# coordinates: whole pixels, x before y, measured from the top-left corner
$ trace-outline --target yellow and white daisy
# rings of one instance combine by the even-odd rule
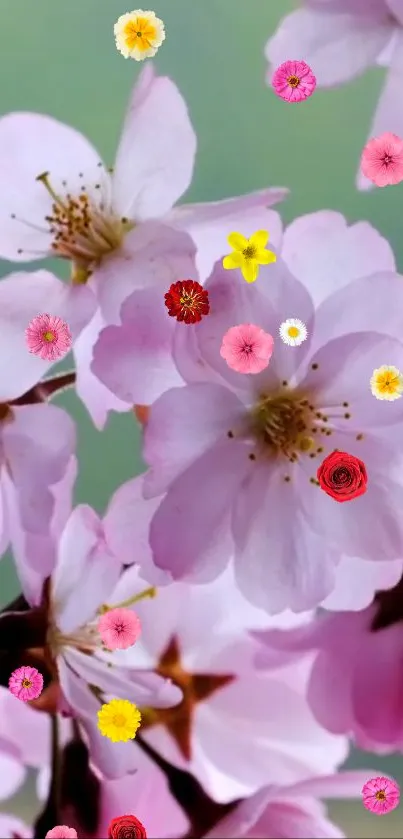
[[[373,371],[370,381],[371,392],[377,399],[382,400],[393,401],[401,397],[403,393],[403,375],[395,366],[389,365],[384,365]]]
[[[283,342],[291,346],[299,346],[307,337],[308,332],[306,326],[300,319],[290,318],[280,324],[279,333]]]
[[[117,50],[126,58],[132,58],[137,61],[154,56],[165,39],[165,30],[164,23],[157,17],[153,11],[145,11],[138,9],[120,16],[114,26],[114,32]]]
[[[127,700],[117,699],[113,699],[109,703],[103,704],[101,709],[98,712],[98,728],[102,735],[107,737],[113,742],[125,742],[134,738],[137,730],[141,722],[141,714],[135,704]]]

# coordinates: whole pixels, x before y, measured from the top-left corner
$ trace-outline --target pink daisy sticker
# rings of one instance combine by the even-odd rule
[[[399,184],[403,179],[403,140],[398,136],[390,132],[386,132],[378,137],[369,140],[363,150],[361,160],[361,170],[364,176],[373,182],[376,186],[380,187]]]
[[[291,60],[287,60],[278,67],[275,71],[272,78],[272,86],[276,95],[288,102],[294,103],[303,101],[312,95],[316,87],[316,78],[309,65],[303,61]]]
[[[220,350],[220,354],[226,361],[229,367],[237,372],[246,374],[250,373],[255,374],[259,373],[268,366],[273,351],[274,341],[272,336],[259,327],[253,324],[242,324],[230,328],[224,336]]]
[[[47,832],[44,839],[77,839],[77,834],[76,830],[65,825],[56,826]]]
[[[41,694],[43,687],[43,676],[37,669],[29,666],[23,666],[13,671],[9,679],[9,688],[12,694],[22,701],[26,702],[32,700],[37,699]]]
[[[45,360],[55,361],[62,358],[70,349],[72,342],[72,337],[67,323],[59,317],[44,313],[33,318],[25,331],[27,345],[29,352],[36,355]]]
[[[133,645],[137,640],[141,633],[141,624],[137,615],[129,609],[125,608],[116,608],[106,612],[99,620],[98,625],[98,630],[104,644],[109,650],[126,649]]]
[[[377,815],[383,815],[394,809],[399,805],[400,795],[400,787],[395,781],[383,776],[370,779],[364,786],[362,790],[363,803],[366,808]]]

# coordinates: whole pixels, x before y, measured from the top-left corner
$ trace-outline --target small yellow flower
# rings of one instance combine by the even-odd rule
[[[165,38],[165,32],[164,23],[157,17],[153,11],[145,11],[138,9],[120,16],[114,26],[114,31],[117,48],[125,58],[133,58],[136,62],[155,55]]]
[[[233,252],[223,258],[223,267],[226,269],[240,268],[243,276],[247,283],[251,283],[257,280],[259,269],[259,265],[264,265],[276,262],[276,256],[273,252],[266,250],[266,246],[269,239],[269,233],[264,230],[259,230],[248,239],[241,234],[236,232],[232,233],[228,236],[228,241],[233,250]]]
[[[107,737],[113,742],[127,741],[134,738],[141,721],[141,714],[136,705],[127,700],[113,699],[108,704],[103,704],[102,708],[98,711],[98,727],[102,735]]]
[[[371,392],[376,398],[382,400],[393,401],[401,397],[403,393],[403,374],[394,366],[388,365],[384,365],[379,368],[375,369],[370,380]]]

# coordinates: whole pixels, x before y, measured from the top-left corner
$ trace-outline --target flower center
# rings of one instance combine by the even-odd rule
[[[125,715],[118,713],[113,716],[113,722],[115,726],[119,727],[123,727],[126,723],[126,719]]]
[[[284,454],[291,461],[297,459],[296,450],[307,452],[314,448],[315,444],[312,434],[313,410],[309,404],[309,399],[298,393],[285,394],[281,393],[275,394],[261,395],[251,413],[250,417],[252,433],[259,443],[272,455]]]
[[[383,158],[383,161],[385,165],[389,165],[392,163],[393,159],[391,155],[387,154],[385,154]]]
[[[382,801],[386,800],[386,795],[384,790],[380,790],[376,792],[375,797],[377,800]]]
[[[27,688],[31,688],[32,686],[32,682],[28,679],[23,679],[21,685],[22,683],[22,687]]]
[[[53,200],[52,213],[44,218],[53,237],[52,250],[59,257],[70,260],[80,269],[81,282],[85,281],[102,259],[116,250],[121,246],[124,236],[134,225],[124,218],[118,218],[106,206],[101,193],[99,202],[89,195],[84,185],[80,194],[75,197],[68,193],[64,196],[58,195],[52,187],[49,178],[50,173],[46,172],[38,176],[36,180],[42,183]],[[101,184],[97,184],[95,188],[101,190]]]
[[[56,337],[54,333],[51,331],[47,331],[43,333],[42,337],[44,341],[48,342],[52,342],[54,341]]]
[[[294,88],[298,87],[300,83],[300,79],[295,75],[290,75],[287,79],[287,83],[293,88]]]
[[[124,29],[124,34],[126,46],[130,51],[135,46],[143,50],[147,49],[156,38],[157,33],[155,27],[145,18],[137,18],[134,20],[128,21]]]
[[[249,354],[253,352],[253,348],[251,344],[245,343],[242,348],[242,352]]]
[[[289,337],[293,338],[297,338],[299,336],[300,332],[300,331],[297,326],[292,326],[287,329]]]
[[[256,247],[253,245],[248,245],[242,252],[245,259],[252,259],[256,257]]]
[[[187,292],[183,291],[180,300],[181,306],[182,306],[188,309],[196,309],[200,306],[201,302],[200,295],[194,292]]]

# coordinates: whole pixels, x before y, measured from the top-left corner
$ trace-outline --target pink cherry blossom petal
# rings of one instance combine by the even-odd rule
[[[43,676],[37,669],[29,666],[23,666],[16,669],[11,675],[9,681],[9,688],[12,694],[24,702],[36,699],[40,696],[43,688]]]
[[[109,650],[123,649],[127,649],[133,645],[137,640],[141,632],[141,624],[137,615],[129,609],[125,608],[117,608],[109,611],[102,615],[98,623],[98,630],[105,645]]]
[[[268,366],[273,351],[274,341],[272,336],[259,327],[253,324],[242,324],[230,328],[224,336],[220,352],[221,356],[226,360],[229,367],[237,372],[258,374]]]

